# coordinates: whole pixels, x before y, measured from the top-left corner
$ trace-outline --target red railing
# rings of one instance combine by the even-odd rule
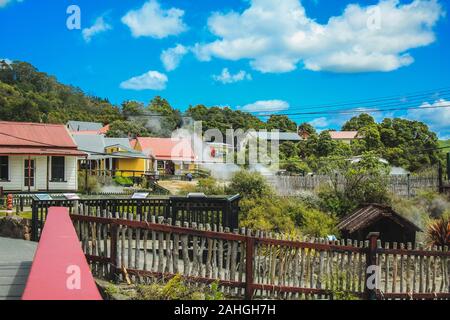
[[[67,208],[51,207],[40,239],[22,299],[25,300],[102,300],[101,296],[97,288],[74,228]]]

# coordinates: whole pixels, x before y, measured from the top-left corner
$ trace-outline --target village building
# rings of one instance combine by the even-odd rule
[[[165,138],[138,137],[136,142],[135,149],[152,158],[145,161],[144,171],[168,175],[182,175],[193,172],[196,168],[196,164],[195,162],[197,158],[192,148],[191,141],[187,139]]]
[[[79,151],[75,142],[64,125],[14,122],[0,122],[0,185],[4,191],[13,192],[34,192],[51,191],[72,192],[78,190],[78,169],[77,162],[79,158],[87,156],[84,152]]]
[[[74,121],[70,120],[72,121],[68,121],[66,125],[69,130],[71,133],[84,134],[94,134],[103,135],[107,133],[109,129],[109,125],[103,126],[103,124],[101,123],[94,122]]]
[[[92,175],[102,175],[139,176],[144,173],[145,160],[149,158],[142,153],[132,148],[129,138],[107,138],[102,135],[78,133],[73,133],[73,137],[77,144],[79,149],[87,153],[86,159],[80,159],[79,169],[89,170]]]
[[[260,131],[249,131],[244,138],[239,141],[235,141],[236,146],[238,151],[242,150],[248,145],[250,140],[254,139],[254,140],[267,142],[269,147],[272,142],[276,142],[279,144],[286,142],[298,142],[304,140],[298,133],[294,132],[282,132]]]
[[[383,243],[388,242],[406,243],[410,242],[414,244],[416,239],[416,232],[421,232],[420,228],[410,221],[396,212],[389,206],[378,204],[367,204],[360,207],[353,212],[342,219],[337,226],[343,239],[349,239],[361,241],[366,240],[368,234],[372,232],[379,232],[379,238]]]
[[[331,139],[336,141],[340,141],[347,144],[350,144],[353,140],[362,138],[358,135],[358,131],[329,131],[329,133],[331,137]]]

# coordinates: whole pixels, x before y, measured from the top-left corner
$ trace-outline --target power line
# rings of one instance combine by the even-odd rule
[[[364,104],[385,102],[384,103],[391,102],[397,102],[404,100],[410,100],[414,98],[414,100],[429,97],[436,94],[440,96],[449,92],[450,92],[450,87],[444,87],[436,89],[427,91],[423,91],[407,94],[401,94],[393,96],[382,97],[376,98],[372,98],[357,100],[353,100],[341,102],[328,103],[320,104],[313,104],[309,105],[297,106],[297,108],[301,108],[305,110],[312,109],[312,110],[317,109],[335,107],[355,105]]]
[[[286,116],[309,115],[331,115],[342,114],[346,115],[350,114],[373,113],[395,111],[418,110],[445,108],[450,108],[450,103],[448,104],[441,104],[438,106],[429,105],[431,106],[401,107],[396,108],[376,109],[362,109],[340,110],[319,111],[313,112],[306,112],[284,113],[258,114],[258,116],[265,117],[275,116],[279,116],[283,115]]]

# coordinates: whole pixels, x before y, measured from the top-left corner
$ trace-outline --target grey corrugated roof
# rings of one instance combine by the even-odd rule
[[[123,146],[121,147],[132,149],[129,138],[104,138],[105,143],[105,147],[108,147],[118,145]]]
[[[73,134],[73,138],[78,147],[78,149],[86,152],[89,154],[88,157],[90,159],[96,159],[105,158],[101,154],[105,152],[105,140],[104,136],[100,135],[92,134]]]
[[[96,131],[100,130],[103,126],[103,124],[101,123],[92,122],[74,121],[68,121],[67,126],[68,127],[70,131]]]
[[[270,140],[291,141],[301,141],[302,139],[297,133],[293,132],[281,132],[277,133],[267,132],[261,131],[263,132],[256,132],[256,137],[260,139]]]

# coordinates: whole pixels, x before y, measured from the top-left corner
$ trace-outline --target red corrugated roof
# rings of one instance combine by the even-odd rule
[[[353,139],[357,138],[358,132],[359,131],[330,131],[329,133],[332,139]]]
[[[137,139],[142,149],[143,153],[148,155],[152,155],[155,159],[160,160],[185,161],[194,161],[196,158],[189,139],[184,139],[160,138],[139,137]]]
[[[33,155],[37,156],[41,155],[56,156],[79,156],[81,157],[86,156],[86,153],[79,151],[75,149],[55,148],[29,147],[6,147],[0,146],[0,155]]]
[[[99,130],[98,129],[98,133],[101,133],[106,134],[109,130],[109,124],[108,124],[102,128]]]
[[[16,122],[4,122],[0,121],[0,146],[6,146],[17,147],[17,146],[40,147],[75,148],[76,150],[77,146],[64,125],[34,123]]]

